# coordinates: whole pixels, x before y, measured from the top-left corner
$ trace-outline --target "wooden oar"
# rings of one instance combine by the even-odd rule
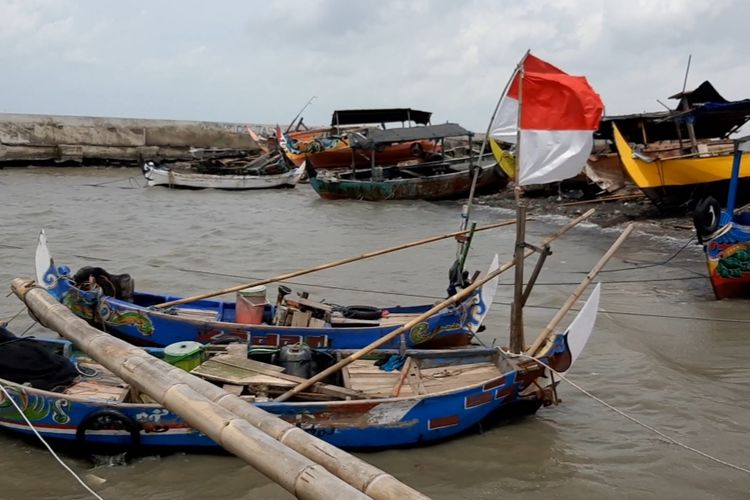
[[[533,357],[535,354],[548,338],[563,318],[579,298],[588,286],[599,273],[635,227],[630,224],[595,265],[565,302],[538,337],[532,345],[526,352]]]
[[[344,367],[362,357],[423,321],[445,308],[461,301],[468,297],[478,288],[514,265],[514,261],[508,261],[492,272],[436,305],[426,312],[421,314],[400,327],[352,354],[326,369],[304,382],[291,389],[274,400],[278,402],[283,402],[298,393],[303,391],[312,385],[338,371]],[[544,240],[539,246],[543,247],[561,236],[594,213],[593,208],[567,224],[556,233]],[[527,249],[523,256],[531,255],[535,250]]]
[[[425,244],[461,235],[468,233],[470,231],[458,231],[443,235],[431,237],[421,240],[363,254],[358,256],[346,258],[305,269],[284,274],[267,279],[235,286],[215,291],[163,303],[153,306],[157,308],[164,308],[182,304],[190,303],[195,301],[235,292],[242,289],[287,280],[291,278],[339,266],[345,264],[406,249]],[[477,232],[496,228],[514,224],[516,220],[509,220],[498,223],[482,226],[473,230],[473,232]]]

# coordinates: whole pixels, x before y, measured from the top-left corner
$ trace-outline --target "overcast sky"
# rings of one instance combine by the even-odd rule
[[[746,50],[750,2],[739,0],[633,0],[623,1],[567,0],[536,1],[322,0],[210,1],[0,0],[0,112],[183,119],[261,123],[288,123],[313,94],[318,97],[304,114],[307,123],[328,124],[332,110],[365,107],[408,107],[433,111],[433,123],[455,121],[483,133],[503,86],[526,49],[570,73],[585,75],[603,98],[609,115],[662,109],[658,102],[681,89],[688,55],[692,54],[688,89],[709,78],[726,99],[750,98],[750,67]]]

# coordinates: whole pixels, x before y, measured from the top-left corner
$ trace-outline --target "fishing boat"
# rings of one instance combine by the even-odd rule
[[[235,190],[245,190],[279,188],[294,188],[305,170],[304,164],[290,169],[282,168],[282,173],[265,173],[261,171],[254,173],[241,173],[212,174],[197,172],[193,169],[180,169],[166,165],[157,166],[152,162],[147,162],[142,165],[142,171],[148,186],[162,186],[174,188]]]
[[[43,230],[39,236],[35,259],[38,283],[46,287],[50,294],[76,314],[93,325],[139,345],[164,346],[183,341],[196,341],[204,343],[225,343],[240,340],[252,345],[276,347],[302,342],[314,347],[354,349],[370,343],[431,308],[433,304],[379,308],[364,306],[341,306],[312,300],[304,293],[295,296],[288,287],[280,286],[276,303],[267,303],[263,289],[248,290],[248,301],[259,304],[248,304],[238,316],[238,302],[214,300],[202,300],[161,309],[156,305],[182,300],[179,297],[135,291],[130,275],[113,275],[100,268],[85,267],[75,274],[66,266],[55,266],[48,248],[46,235]],[[442,347],[467,345],[480,327],[491,306],[497,285],[496,280],[483,287],[466,300],[419,323],[400,339],[395,340],[385,347]],[[491,269],[498,267],[496,257]]]
[[[316,162],[310,157],[307,168],[311,185],[321,198],[329,200],[352,199],[371,201],[422,199],[427,200],[455,199],[467,196],[472,190],[472,184],[477,194],[496,192],[507,184],[507,178],[498,168],[494,158],[480,163],[475,160],[471,151],[471,132],[456,124],[448,123],[439,125],[381,130],[371,130],[367,137],[362,137],[352,143],[352,148],[366,152],[371,159],[370,168],[343,172],[318,172]],[[438,155],[432,160],[408,165],[386,166],[376,164],[374,152],[387,145],[413,143],[417,140],[441,141],[448,137],[469,136],[469,157],[446,159]]]
[[[338,447],[354,449],[375,449],[414,446],[445,440],[476,428],[480,424],[503,415],[531,415],[543,405],[557,404],[556,384],[547,367],[564,374],[575,362],[593,329],[599,295],[598,287],[569,328],[555,335],[536,361],[509,355],[496,348],[445,350],[378,350],[344,368],[334,381],[316,385],[285,402],[273,401],[274,396],[298,384],[306,370],[320,371],[348,352],[336,350],[304,350],[304,356],[284,357],[284,348],[248,348],[244,343],[227,346],[192,346],[170,353],[168,349],[148,349],[152,354],[219,386],[229,387],[248,402]],[[26,418],[41,436],[53,442],[72,444],[77,451],[105,448],[146,453],[150,450],[220,449],[213,441],[133,386],[127,384],[87,356],[77,351],[68,340],[17,339],[0,325],[0,347],[6,342],[35,351],[36,360],[45,352],[54,361],[25,370],[8,370],[0,358],[0,380],[5,392],[0,394],[0,427],[14,433],[32,435]],[[36,376],[43,371],[43,384]],[[49,379],[59,373],[60,380]]]
[[[431,113],[407,108],[382,109],[334,110],[330,129],[304,130],[284,133],[277,127],[276,135],[280,147],[294,164],[299,166],[305,161],[314,163],[316,170],[352,168],[369,166],[374,159],[379,165],[394,165],[404,161],[419,160],[442,150],[440,144],[427,140],[417,140],[384,145],[376,151],[365,152],[351,148],[353,143],[376,126],[385,128],[387,123],[398,123],[416,126],[430,124]]]
[[[698,200],[710,196],[721,199],[726,197],[732,169],[732,142],[728,137],[747,122],[750,117],[750,99],[729,102],[719,94],[709,82],[705,82],[694,90],[677,94],[671,97],[679,100],[680,104],[673,110],[661,112],[609,117],[604,118],[598,134],[604,138],[613,140],[625,170],[633,181],[655,205],[662,209],[693,208]],[[744,165],[739,174],[740,179],[750,178],[750,167]],[[636,148],[631,147],[630,143],[637,144]]]
[[[712,197],[708,197],[698,203],[694,212],[694,224],[698,238],[703,245],[707,260],[709,278],[717,299],[744,297],[750,297],[750,207],[746,206],[736,209],[743,158],[750,149],[750,135],[734,140],[733,164],[726,207],[723,211],[718,201]]]

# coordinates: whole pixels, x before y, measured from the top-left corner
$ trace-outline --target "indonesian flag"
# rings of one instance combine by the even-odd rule
[[[551,64],[528,54],[522,62],[523,70],[516,73],[506,95],[502,100],[490,130],[491,137],[501,142],[516,143],[518,135],[521,143],[517,149],[518,169],[516,182],[520,185],[543,184],[562,180],[575,176],[582,170],[593,145],[593,131],[597,129],[603,112],[603,104],[599,96],[588,83],[585,77],[569,75]],[[519,99],[521,103],[520,135],[518,131]]]

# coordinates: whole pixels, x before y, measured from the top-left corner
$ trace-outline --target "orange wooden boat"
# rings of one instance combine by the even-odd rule
[[[439,153],[443,150],[440,144],[427,140],[385,145],[381,150],[369,152],[355,151],[350,146],[352,133],[360,136],[367,135],[367,131],[377,124],[384,128],[386,123],[413,123],[417,125],[429,125],[431,113],[407,108],[387,109],[347,110],[334,111],[330,128],[324,128],[283,133],[277,126],[277,139],[281,148],[292,162],[298,166],[306,160],[317,169],[330,169],[360,167],[368,167],[372,162],[371,154],[375,156],[375,162],[379,165],[395,165],[405,161],[422,160],[434,153]]]

